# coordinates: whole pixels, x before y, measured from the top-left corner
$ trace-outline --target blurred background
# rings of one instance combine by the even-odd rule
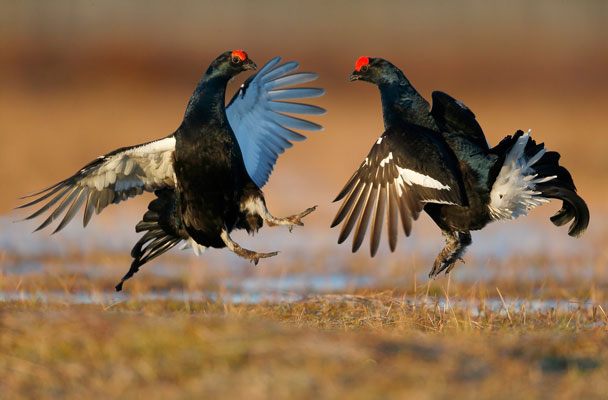
[[[0,168],[4,171],[0,196],[1,232],[0,249],[3,260],[23,259],[38,251],[88,252],[96,249],[126,252],[137,239],[133,230],[152,195],[106,209],[84,232],[77,221],[50,240],[46,232],[29,235],[36,223],[12,224],[21,214],[11,209],[19,204],[17,198],[67,177],[95,157],[120,147],[167,136],[179,126],[189,96],[211,60],[226,49],[243,49],[260,65],[276,55],[301,62],[301,69],[320,73],[316,85],[328,90],[325,96],[312,102],[326,108],[329,113],[314,120],[326,127],[282,155],[265,191],[271,212],[280,216],[297,212],[317,203],[320,208],[292,236],[266,228],[255,238],[241,237],[242,245],[259,250],[284,250],[268,264],[286,262],[291,255],[334,254],[351,266],[356,260],[374,269],[365,247],[355,259],[348,245],[335,246],[337,232],[327,228],[338,206],[330,203],[382,131],[382,118],[378,90],[369,84],[346,81],[359,55],[385,57],[401,68],[416,88],[429,100],[432,90],[446,91],[469,106],[475,113],[491,145],[518,129],[532,129],[533,137],[562,154],[562,162],[571,172],[582,196],[589,204],[592,217],[588,234],[578,241],[567,237],[565,229],[554,228],[547,219],[560,206],[557,202],[533,212],[532,218],[492,225],[483,235],[475,235],[471,255],[481,269],[493,258],[525,249],[581,256],[604,251],[600,263],[605,266],[605,225],[608,167],[608,78],[608,1],[555,2],[413,1],[235,1],[215,2],[193,1],[3,1],[0,10]],[[387,257],[385,238],[378,262],[413,264],[412,257],[421,256],[420,269],[426,271],[443,244],[439,230],[423,216],[410,239],[401,238],[398,255]],[[246,76],[240,77],[229,88],[230,97]],[[227,263],[246,263],[227,255]],[[320,263],[317,269],[325,269],[332,262]],[[198,263],[216,259],[203,256]],[[215,250],[212,257],[225,257]]]

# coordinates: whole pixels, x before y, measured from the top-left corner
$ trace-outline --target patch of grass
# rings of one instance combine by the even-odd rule
[[[608,389],[608,343],[605,339],[608,318],[598,307],[567,312],[512,310],[508,312],[480,308],[477,312],[457,305],[441,306],[421,296],[414,301],[402,301],[391,292],[369,292],[359,295],[335,295],[319,296],[293,303],[238,305],[218,302],[158,301],[139,302],[131,300],[112,305],[74,305],[28,301],[5,302],[0,305],[0,393],[9,397],[113,398],[118,397],[163,398],[171,397],[218,398],[417,398],[580,398],[601,397]]]
[[[568,257],[540,254],[531,258],[516,255],[493,261],[479,274],[480,260],[459,264],[453,275],[429,281],[425,277],[430,260],[381,261],[363,256],[347,261],[322,253],[314,263],[289,258],[255,269],[250,266],[215,265],[205,257],[195,260],[168,254],[161,269],[151,264],[128,282],[123,296],[114,297],[113,288],[130,262],[128,254],[84,253],[31,256],[0,253],[0,298],[15,300],[0,301],[0,398],[178,398],[251,399],[279,398],[428,399],[432,398],[469,399],[603,398],[608,391],[608,307],[608,282],[604,273],[608,254],[600,243],[592,254]],[[365,288],[350,283],[333,290],[331,285],[314,287],[314,277],[371,277]],[[299,301],[235,305],[236,299],[252,300],[265,293]]]

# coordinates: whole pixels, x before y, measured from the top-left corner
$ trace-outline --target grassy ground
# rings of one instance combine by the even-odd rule
[[[481,399],[604,398],[608,388],[608,284],[605,273],[608,257],[600,233],[586,238],[594,251],[529,255],[521,254],[486,260],[472,254],[448,276],[429,281],[425,277],[431,261],[423,256],[406,259],[395,254],[388,258],[350,257],[342,261],[335,252],[305,261],[285,256],[256,267],[223,261],[212,252],[196,259],[177,252],[165,255],[161,263],[151,263],[127,283],[123,297],[115,297],[112,289],[130,264],[128,254],[100,252],[31,255],[0,251],[0,398],[186,398],[249,399],[282,398],[429,399]],[[348,284],[338,289],[315,289],[306,285],[313,277],[333,275],[374,278],[362,286]],[[246,301],[255,300],[255,291],[267,291],[295,301],[235,305],[235,293]],[[275,285],[295,279],[304,286]]]
[[[447,304],[441,306],[424,297],[422,289],[419,297],[405,301],[393,292],[368,292],[357,295],[330,295],[313,297],[294,303],[238,305],[216,302],[134,301],[96,305],[44,304],[33,300],[0,303],[0,397],[61,398],[250,398],[411,398],[415,399],[438,398],[463,399],[479,398],[512,399],[559,398],[602,398],[608,389],[608,342],[606,338],[608,318],[603,307],[573,308],[564,313],[554,310],[486,309],[482,300],[476,309]]]

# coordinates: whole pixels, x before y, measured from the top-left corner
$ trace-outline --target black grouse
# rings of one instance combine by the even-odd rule
[[[344,222],[337,243],[342,243],[355,228],[352,250],[357,251],[361,245],[371,220],[370,250],[373,258],[379,246],[385,211],[387,215],[389,247],[393,252],[397,243],[399,214],[406,237],[410,234],[413,221],[423,209],[440,228],[446,240],[446,245],[437,257],[429,276],[434,277],[443,271],[449,273],[472,241],[470,231],[481,229],[491,221],[514,219],[551,198],[562,200],[564,206],[550,219],[555,225],[561,226],[573,220],[568,231],[569,236],[578,237],[583,234],[589,224],[589,212],[586,203],[578,196],[570,173],[558,163],[560,156],[557,152],[547,152],[542,143],[538,144],[526,133],[519,131],[503,139],[497,146],[490,148],[474,114],[461,102],[442,92],[432,92],[433,107],[414,89],[401,70],[385,59],[362,57],[356,62],[355,70],[350,76],[350,81],[361,80],[375,84],[380,90],[385,131],[376,141],[369,154],[338,195],[335,201],[345,199],[333,221],[332,228]]]
[[[226,248],[257,264],[259,259],[274,256],[278,252],[258,253],[241,247],[231,239],[230,234],[234,229],[244,229],[250,233],[256,232],[266,222],[269,226],[280,225],[302,225],[301,219],[313,211],[316,207],[309,208],[302,213],[284,218],[276,218],[268,212],[261,189],[268,180],[278,156],[295,141],[302,141],[306,137],[290,129],[317,131],[323,129],[320,125],[290,116],[285,113],[316,115],[325,113],[324,109],[312,105],[281,101],[317,97],[325,94],[323,89],[304,87],[289,87],[318,79],[316,73],[291,73],[298,68],[298,62],[289,62],[279,65],[281,57],[274,58],[243,84],[226,107],[225,95],[227,83],[239,73],[258,68],[243,50],[224,52],[212,62],[198,84],[188,103],[182,123],[174,133],[163,139],[119,149],[96,159],[65,180],[31,196],[36,198],[20,208],[48,201],[26,219],[32,219],[55,207],[38,229],[42,229],[66,212],[55,231],[62,230],[84,204],[84,227],[88,223],[94,212],[98,213],[106,207],[147,191],[153,191],[156,195],[135,231],[145,233],[132,249],[133,262],[129,271],[115,288],[120,292],[123,282],[137,272],[140,266],[182,242],[181,248],[192,247],[196,254],[208,247]]]

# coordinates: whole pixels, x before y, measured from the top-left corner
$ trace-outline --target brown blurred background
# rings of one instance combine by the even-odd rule
[[[532,129],[533,137],[562,154],[562,162],[571,170],[582,196],[590,202],[592,211],[606,210],[608,151],[608,1],[555,2],[551,1],[465,2],[261,1],[205,2],[115,1],[66,1],[3,1],[0,14],[0,167],[3,172],[0,214],[7,214],[18,204],[17,197],[39,189],[70,175],[94,157],[120,147],[167,136],[179,125],[189,96],[211,59],[227,49],[244,49],[259,65],[276,55],[300,61],[302,70],[313,70],[321,75],[316,84],[327,89],[327,94],[314,102],[328,109],[327,115],[314,119],[325,126],[324,132],[309,134],[309,140],[296,145],[279,159],[278,166],[265,190],[275,215],[297,211],[312,204],[321,204],[317,218],[327,219],[335,210],[329,203],[382,131],[379,96],[372,85],[346,82],[358,56],[381,56],[401,67],[417,89],[429,99],[432,90],[441,89],[463,101],[475,112],[491,144],[518,129]],[[240,81],[235,81],[228,93],[233,93]],[[129,202],[141,207],[142,201]]]

